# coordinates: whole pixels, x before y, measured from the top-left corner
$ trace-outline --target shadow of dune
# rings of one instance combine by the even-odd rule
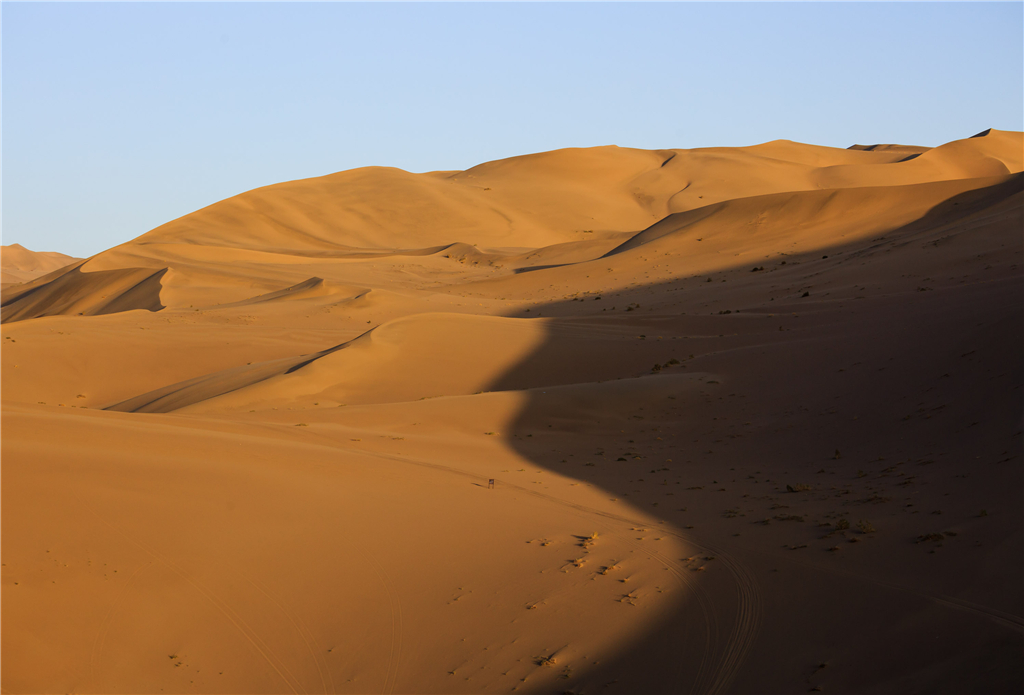
[[[766,271],[752,272],[750,264],[608,292],[598,301],[567,300],[540,305],[549,334],[541,346],[490,385],[490,391],[522,389],[539,371],[559,374],[548,387],[528,389],[526,402],[507,434],[509,446],[542,467],[595,485],[619,500],[624,519],[635,509],[664,520],[667,532],[719,557],[719,564],[697,580],[704,599],[688,596],[674,612],[651,619],[646,633],[621,649],[617,658],[568,679],[565,692],[795,692],[823,686],[842,691],[1015,691],[1024,685],[1016,660],[1024,641],[1021,511],[1021,389],[1024,382],[1024,295],[1022,291],[1021,174],[941,201],[919,219],[882,235],[765,261]],[[954,529],[992,551],[956,550],[956,566],[984,565],[985,577],[933,561],[914,539],[932,527]],[[879,532],[841,528],[838,520],[870,520]],[[1005,511],[999,524],[977,517],[986,505]],[[593,336],[591,347],[580,348],[579,334]]]
[[[522,274],[544,270],[559,268],[568,265],[573,265],[571,264],[553,264],[549,265],[543,265],[519,268],[512,269],[514,274]]]

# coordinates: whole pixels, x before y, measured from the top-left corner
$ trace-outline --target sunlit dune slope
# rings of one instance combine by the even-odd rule
[[[898,229],[929,215],[933,220],[948,215],[953,219],[970,214],[1020,190],[1024,177],[1016,175],[991,178],[972,178],[893,187],[865,187],[793,192],[738,199],[668,216],[609,252],[609,257],[660,240],[659,249],[685,249],[688,257],[698,256],[705,252],[705,246],[696,246],[694,242],[703,242],[716,253],[728,250],[734,255],[742,255],[766,246],[812,248],[816,245],[826,247],[851,239],[867,237]],[[956,203],[942,204],[958,195]]]
[[[863,184],[870,179],[870,185],[903,185],[942,180],[991,177],[1020,172],[1024,166],[1024,144],[1019,133],[989,130],[974,137],[945,144],[922,153],[918,156],[905,158],[893,167],[875,167],[865,168],[863,164],[851,164],[823,168],[817,175],[818,184],[824,188],[838,188]]]
[[[479,391],[535,348],[544,338],[544,327],[534,322],[503,318],[427,313],[392,321],[354,340],[319,353],[248,367],[174,386],[118,404],[108,409],[144,412],[167,412],[192,405],[187,412],[197,412],[197,403],[213,399],[207,407],[216,410],[266,409],[298,402],[327,407],[353,403],[405,401],[432,396],[472,394]]]
[[[901,155],[900,160],[906,160],[927,151],[932,148],[918,146],[895,144],[884,144],[862,145],[856,144],[849,147],[850,150],[871,151],[877,152],[884,151]]]
[[[225,304],[284,289],[315,276],[352,285],[352,263],[368,254],[387,252],[395,259],[420,254],[437,256],[437,285],[443,285],[453,255],[443,251],[456,242],[489,254],[488,265],[496,271],[512,272],[517,264],[494,259],[561,244],[591,243],[641,231],[675,213],[683,213],[727,200],[786,192],[920,184],[929,182],[997,177],[1022,171],[1022,134],[988,130],[981,135],[927,150],[909,160],[903,151],[838,149],[778,141],[749,147],[646,151],[613,147],[560,150],[482,164],[464,172],[417,174],[386,168],[367,168],[260,188],[206,207],[87,260],[76,275],[54,279],[35,289],[32,301],[20,301],[4,293],[5,321],[48,315]],[[122,280],[88,276],[101,270],[136,275],[143,268],[171,271],[144,292],[126,293]],[[45,294],[77,294],[75,303],[45,298]],[[111,303],[111,292],[121,297]]]
[[[666,612],[686,599],[686,575],[667,571],[662,552],[685,557],[699,550],[676,537],[667,537],[654,548],[640,548],[630,527],[657,522],[638,512],[625,522],[580,509],[608,503],[598,490],[582,488],[557,475],[544,476],[559,498],[511,482],[499,492],[486,488],[487,476],[521,462],[494,437],[449,431],[450,452],[438,457],[404,457],[374,444],[399,439],[359,428],[341,430],[342,449],[304,428],[274,427],[257,431],[245,423],[200,425],[182,417],[65,410],[56,420],[41,405],[6,408],[3,424],[19,436],[4,436],[4,691],[16,692],[91,690],[106,692],[493,692],[529,680],[531,687],[551,691],[560,685],[567,665],[604,658],[642,629],[634,606],[624,602],[616,575],[629,577],[634,586],[660,585],[644,606]],[[477,433],[506,417],[519,401],[509,397],[464,406],[458,420]],[[416,418],[428,427],[444,428],[452,419],[421,411]],[[580,602],[613,608],[581,615],[575,605]],[[615,565],[614,574],[592,582],[593,572]],[[585,552],[580,540],[593,535],[599,540]],[[571,562],[586,553],[586,570]],[[73,455],[66,449],[69,438],[79,443]],[[536,662],[549,656],[557,669]]]
[[[539,320],[453,314],[421,313],[386,323],[349,342],[316,353],[240,367],[176,384],[110,406],[106,409],[129,412],[245,412],[278,408],[330,408],[342,405],[412,401],[444,396],[467,395],[492,390],[516,390],[628,377],[644,371],[663,351],[653,343],[637,345],[635,330],[629,325],[603,330],[595,337],[592,323],[556,324]],[[546,352],[544,363],[517,370],[514,380],[502,378],[520,364],[544,342],[557,342],[558,350]]]
[[[4,285],[25,282],[71,264],[79,259],[55,252],[34,252],[18,244],[0,247],[0,276]]]

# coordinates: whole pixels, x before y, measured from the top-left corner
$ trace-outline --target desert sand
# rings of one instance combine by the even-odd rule
[[[18,244],[14,244],[7,246],[0,246],[0,283],[4,287],[29,281],[64,267],[80,259],[54,252],[34,252]]]
[[[780,140],[751,147],[648,151],[614,147],[559,150],[427,174],[372,167],[258,188],[199,210],[90,258],[49,264],[5,246],[2,318],[2,692],[205,693],[799,693],[1020,692],[1024,687],[1024,551],[1021,387],[1024,382],[1024,133],[991,130],[934,148],[886,144],[836,149]]]

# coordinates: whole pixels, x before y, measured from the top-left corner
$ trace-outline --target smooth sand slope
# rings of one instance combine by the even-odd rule
[[[987,131],[936,148],[863,144],[844,150],[780,141],[744,148],[642,151],[611,147],[554,151],[426,175],[373,167],[253,190],[176,220],[113,249],[9,287],[3,292],[2,692],[739,692],[1019,692],[1024,686],[1019,660],[1024,641],[1021,411],[1024,334],[1024,134]]]

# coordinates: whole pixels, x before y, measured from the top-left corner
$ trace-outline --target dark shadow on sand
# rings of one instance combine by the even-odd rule
[[[756,473],[780,481],[814,475],[838,446],[852,453],[831,465],[844,480],[866,465],[859,451],[888,459],[931,452],[984,451],[1020,440],[1020,385],[1024,380],[1024,294],[1019,278],[988,281],[983,277],[934,289],[907,279],[906,290],[859,298],[855,292],[803,290],[811,277],[816,287],[855,265],[862,283],[882,279],[898,285],[896,257],[920,258],[946,243],[971,243],[956,223],[983,210],[1020,206],[1024,176],[1018,175],[999,184],[951,197],[914,222],[876,238],[765,262],[766,271],[754,273],[748,264],[713,273],[713,284],[695,276],[604,294],[601,301],[560,301],[510,315],[553,318],[550,339],[487,388],[492,391],[529,388],[540,370],[561,375],[526,391],[527,401],[507,436],[517,453],[552,471],[597,485],[624,502],[661,519],[698,544],[730,545],[730,536],[719,529],[704,534],[692,510],[698,493],[685,490]],[[877,644],[856,646],[847,659],[865,659],[863,676],[846,680],[838,689],[1020,690],[1024,679],[1007,657],[1024,646],[1020,630],[993,627],[977,616],[953,614],[916,597],[905,598],[906,612],[877,616],[876,587],[833,595],[801,597],[779,593],[770,557],[738,548],[734,553],[755,578],[763,612],[755,635],[738,635],[744,578],[723,573],[711,591],[719,621],[710,653],[717,676],[697,678],[697,646],[682,654],[674,652],[678,626],[700,618],[689,600],[671,614],[652,621],[649,631],[610,661],[565,681],[565,693],[784,692],[795,680],[813,687],[814,664],[806,663],[807,675],[789,672],[814,640],[842,640],[845,616],[862,611],[878,624]],[[569,390],[597,380],[639,380],[675,378],[672,401],[660,395],[639,410],[632,405],[605,422],[595,422],[584,392],[579,398],[552,398],[558,384]],[[602,347],[599,340],[567,355],[559,326],[582,332],[599,327],[651,354],[612,370],[587,367]],[[943,419],[913,421],[914,453],[901,444],[907,399],[948,392],[969,393],[946,410],[984,425],[955,430]],[[968,364],[956,357],[982,317],[994,327],[982,342],[983,361]],[[790,611],[822,611],[816,633],[794,638]],[[753,428],[733,441],[719,418],[739,411]],[[681,482],[666,493],[635,481],[642,476]],[[853,376],[843,368],[855,362],[878,366]],[[1010,561],[1009,570],[1024,580],[1020,558]],[[916,640],[934,647],[907,650],[904,640]],[[576,458],[557,453],[569,449],[593,453]],[[804,328],[799,317],[814,314],[814,328]],[[1009,253],[1021,255],[1023,243],[1019,234]],[[770,273],[778,290],[766,290],[764,279]],[[707,442],[706,433],[717,433],[726,443]],[[717,508],[738,504],[726,493]],[[777,657],[777,673],[764,668]],[[740,532],[753,535],[749,519]],[[728,385],[718,390],[714,374]],[[619,455],[639,452],[634,461]],[[964,306],[982,306],[975,315]],[[895,662],[883,653],[902,654]],[[843,605],[832,612],[829,600]]]

